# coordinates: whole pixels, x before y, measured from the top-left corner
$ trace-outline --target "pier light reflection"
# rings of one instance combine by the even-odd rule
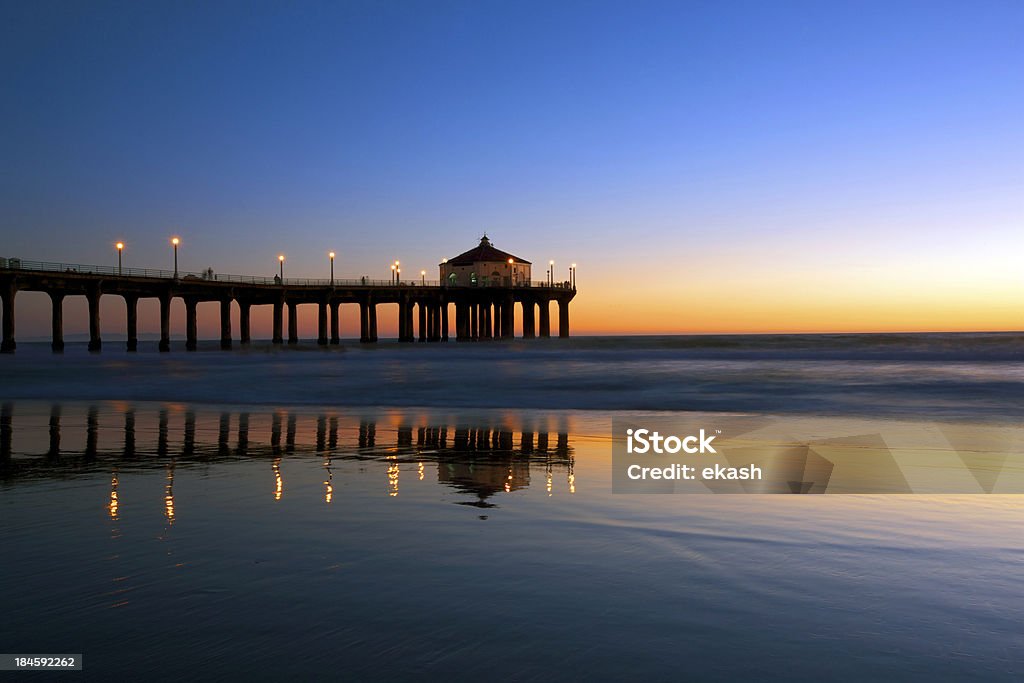
[[[115,469],[112,475],[108,507],[108,511],[111,521],[118,521],[119,517],[118,513],[119,509],[119,505],[118,490],[119,482],[117,470]]]
[[[167,468],[164,503],[165,503],[165,516],[169,525],[173,525],[175,521],[175,507],[174,492],[173,488],[174,484],[174,466],[173,462],[167,466]]]
[[[398,496],[399,490],[399,473],[400,471],[398,463],[394,460],[394,456],[389,456],[389,465],[387,470],[388,488],[389,496],[394,497]]]
[[[333,473],[331,469],[331,459],[327,458],[324,463],[324,468],[327,473],[327,479],[323,482],[325,486],[325,504],[331,504],[333,497]]]
[[[281,457],[273,459],[272,468],[275,478],[275,485],[274,500],[278,501],[282,498],[283,492],[283,482],[280,469]]]
[[[162,476],[164,524],[178,523],[174,482],[179,468],[209,467],[223,461],[249,460],[256,466],[264,456],[272,463],[275,502],[283,498],[283,460],[290,458],[300,463],[308,459],[324,469],[320,494],[325,504],[333,504],[335,467],[370,471],[375,478],[385,473],[387,497],[398,497],[402,464],[407,462],[417,481],[426,481],[427,464],[431,464],[435,484],[470,496],[453,499],[454,504],[487,508],[496,507],[501,495],[528,489],[532,479],[539,495],[553,495],[555,474],[566,477],[569,494],[576,493],[573,450],[567,431],[549,432],[527,427],[520,433],[509,424],[466,427],[432,422],[428,415],[403,415],[380,423],[364,416],[319,413],[314,421],[297,412],[275,409],[260,413],[203,410],[202,414],[184,407],[167,405],[150,408],[125,402],[107,405],[112,414],[104,418],[99,406],[83,406],[79,412],[61,404],[36,406],[27,414],[34,434],[32,451],[8,453],[16,425],[12,408],[0,404],[0,478],[5,482],[56,475],[99,465],[109,486],[103,504],[111,521],[120,521],[119,469],[122,464]],[[60,437],[70,427],[76,431],[66,442],[83,445],[70,450]],[[60,457],[44,457],[59,450]]]

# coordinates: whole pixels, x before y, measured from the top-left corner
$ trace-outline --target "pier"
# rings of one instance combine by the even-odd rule
[[[569,305],[576,293],[575,282],[507,282],[478,286],[465,286],[442,281],[407,281],[286,279],[167,271],[6,259],[0,260],[0,304],[2,308],[2,337],[0,352],[13,353],[16,348],[15,302],[18,291],[40,291],[49,294],[52,307],[51,345],[54,353],[64,350],[63,301],[68,296],[85,296],[88,302],[89,350],[98,353],[102,347],[100,300],[103,295],[122,296],[127,310],[127,351],[138,350],[138,300],[152,297],[160,302],[160,351],[170,351],[171,301],[176,297],[184,300],[186,315],[186,351],[197,349],[197,304],[204,302],[220,303],[220,346],[226,350],[251,343],[250,314],[252,306],[273,306],[273,344],[298,344],[298,306],[316,305],[318,345],[340,344],[340,322],[343,305],[357,306],[361,343],[378,342],[378,304],[398,304],[398,341],[445,342],[453,335],[458,342],[514,338],[518,307],[523,339],[551,337],[550,302],[558,303],[558,337],[569,337]],[[239,330],[232,330],[232,303],[238,307]],[[449,307],[454,304],[454,320],[450,320]],[[288,325],[286,339],[284,325],[286,307]]]

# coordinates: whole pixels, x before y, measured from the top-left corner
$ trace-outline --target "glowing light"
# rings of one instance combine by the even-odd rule
[[[116,249],[120,251],[124,249],[124,243],[122,242],[117,242],[115,246],[116,246]]]
[[[424,464],[423,462],[419,462],[418,467],[418,477],[421,482],[424,478]]]
[[[175,506],[173,490],[173,482],[174,472],[173,465],[169,465],[167,473],[167,483],[165,487],[165,515],[168,521],[169,525],[173,525],[175,518]]]
[[[171,240],[172,245],[177,246],[180,244],[180,239],[177,237],[173,237]]]
[[[278,256],[278,260],[281,262],[285,261],[285,256],[282,254]]]
[[[110,497],[108,508],[109,514],[112,521],[118,521],[118,511],[119,507],[118,488],[119,480],[116,472],[112,475]]]
[[[283,492],[283,482],[280,470],[280,458],[276,458],[271,465],[275,476],[276,484],[274,497],[275,501],[279,501],[281,499]]]
[[[330,259],[334,259],[336,255],[335,252],[332,251],[328,253]]]
[[[389,466],[387,472],[389,488],[389,496],[396,497],[399,491],[399,466],[397,462],[392,462]]]

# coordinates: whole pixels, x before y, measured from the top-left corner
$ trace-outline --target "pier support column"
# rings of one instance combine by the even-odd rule
[[[523,316],[523,338],[526,339],[534,338],[536,335],[535,314],[536,306],[533,301],[526,300],[522,302]]]
[[[4,284],[0,290],[0,303],[2,303],[2,342],[0,342],[0,352],[5,353],[12,353],[16,350],[15,333],[15,314],[14,309],[15,297],[17,290],[12,281]]]
[[[284,304],[283,300],[273,302],[273,323],[272,344],[283,344],[283,310]]]
[[[493,328],[491,304],[487,303],[482,306],[481,327],[481,338],[488,339],[492,338],[492,332]]]
[[[449,306],[447,301],[443,301],[441,305],[441,341],[447,342],[449,338]]]
[[[503,318],[502,327],[502,337],[508,339],[514,338],[514,318],[515,303],[511,294],[504,303],[502,307]]]
[[[360,343],[369,343],[370,339],[369,334],[369,301],[359,301],[360,315]]]
[[[436,305],[432,302],[427,308],[428,328],[428,342],[435,342],[439,340],[439,317]]]
[[[127,335],[126,348],[127,352],[136,352],[138,348],[138,302],[139,296],[127,294],[123,296],[126,307],[126,331]]]
[[[368,317],[369,339],[372,344],[378,341],[378,333],[377,314],[376,303],[371,300],[368,307]]]
[[[340,345],[340,301],[332,301],[330,304],[330,345]]]
[[[169,352],[170,348],[170,319],[171,297],[168,293],[159,297],[160,309],[160,324],[161,334],[159,344],[159,352]]]
[[[427,338],[427,318],[426,305],[422,300],[417,304],[418,308],[419,328],[419,342],[425,342]]]
[[[456,341],[462,341],[465,339],[465,314],[462,302],[456,302],[455,307],[455,319]]]
[[[404,311],[404,316],[405,342],[415,342],[414,316],[414,304],[411,300],[407,300]]]
[[[231,299],[224,299],[220,301],[220,325],[221,329],[220,348],[223,350],[230,350],[232,347],[231,322]]]
[[[247,345],[251,343],[251,303],[246,301],[238,301],[240,313],[239,317],[240,335],[240,344]]]
[[[539,337],[546,338],[550,337],[550,302],[546,300],[540,302]]]
[[[100,352],[102,345],[100,331],[100,313],[99,306],[101,294],[98,287],[87,292],[87,296],[89,317],[89,332],[90,338],[88,348],[89,352]]]
[[[328,320],[327,301],[320,301],[318,304],[318,345],[325,346],[328,344]]]
[[[53,292],[49,292],[52,308],[52,329],[51,348],[54,353],[61,353],[64,351],[63,328],[63,310],[62,306],[64,297],[64,293]]]
[[[478,317],[479,307],[477,303],[472,303],[467,306],[468,312],[468,323],[469,327],[468,331],[469,333],[468,338],[472,340],[478,340]]]
[[[559,338],[569,338],[569,300],[564,301],[559,301]]]
[[[198,300],[187,298],[185,299],[186,313],[186,351],[196,351],[197,347],[197,308]]]
[[[493,326],[494,332],[493,334],[494,338],[501,338],[503,334],[502,324],[503,320],[503,316],[501,303],[496,301],[493,306]]]
[[[297,302],[290,301],[288,304],[288,345],[294,345],[298,343],[298,329]]]

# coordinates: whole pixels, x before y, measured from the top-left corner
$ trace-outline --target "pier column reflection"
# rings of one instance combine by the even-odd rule
[[[99,412],[97,406],[89,406],[87,414],[86,439],[86,444],[84,456],[87,461],[95,460],[97,456],[98,442],[98,418]]]
[[[134,458],[136,451],[136,414],[134,409],[127,409],[124,415],[124,432],[123,457],[127,459]]]
[[[54,459],[58,458],[60,454],[61,433],[60,429],[61,411],[61,406],[58,404],[52,404],[49,419],[49,441],[47,457]]]

